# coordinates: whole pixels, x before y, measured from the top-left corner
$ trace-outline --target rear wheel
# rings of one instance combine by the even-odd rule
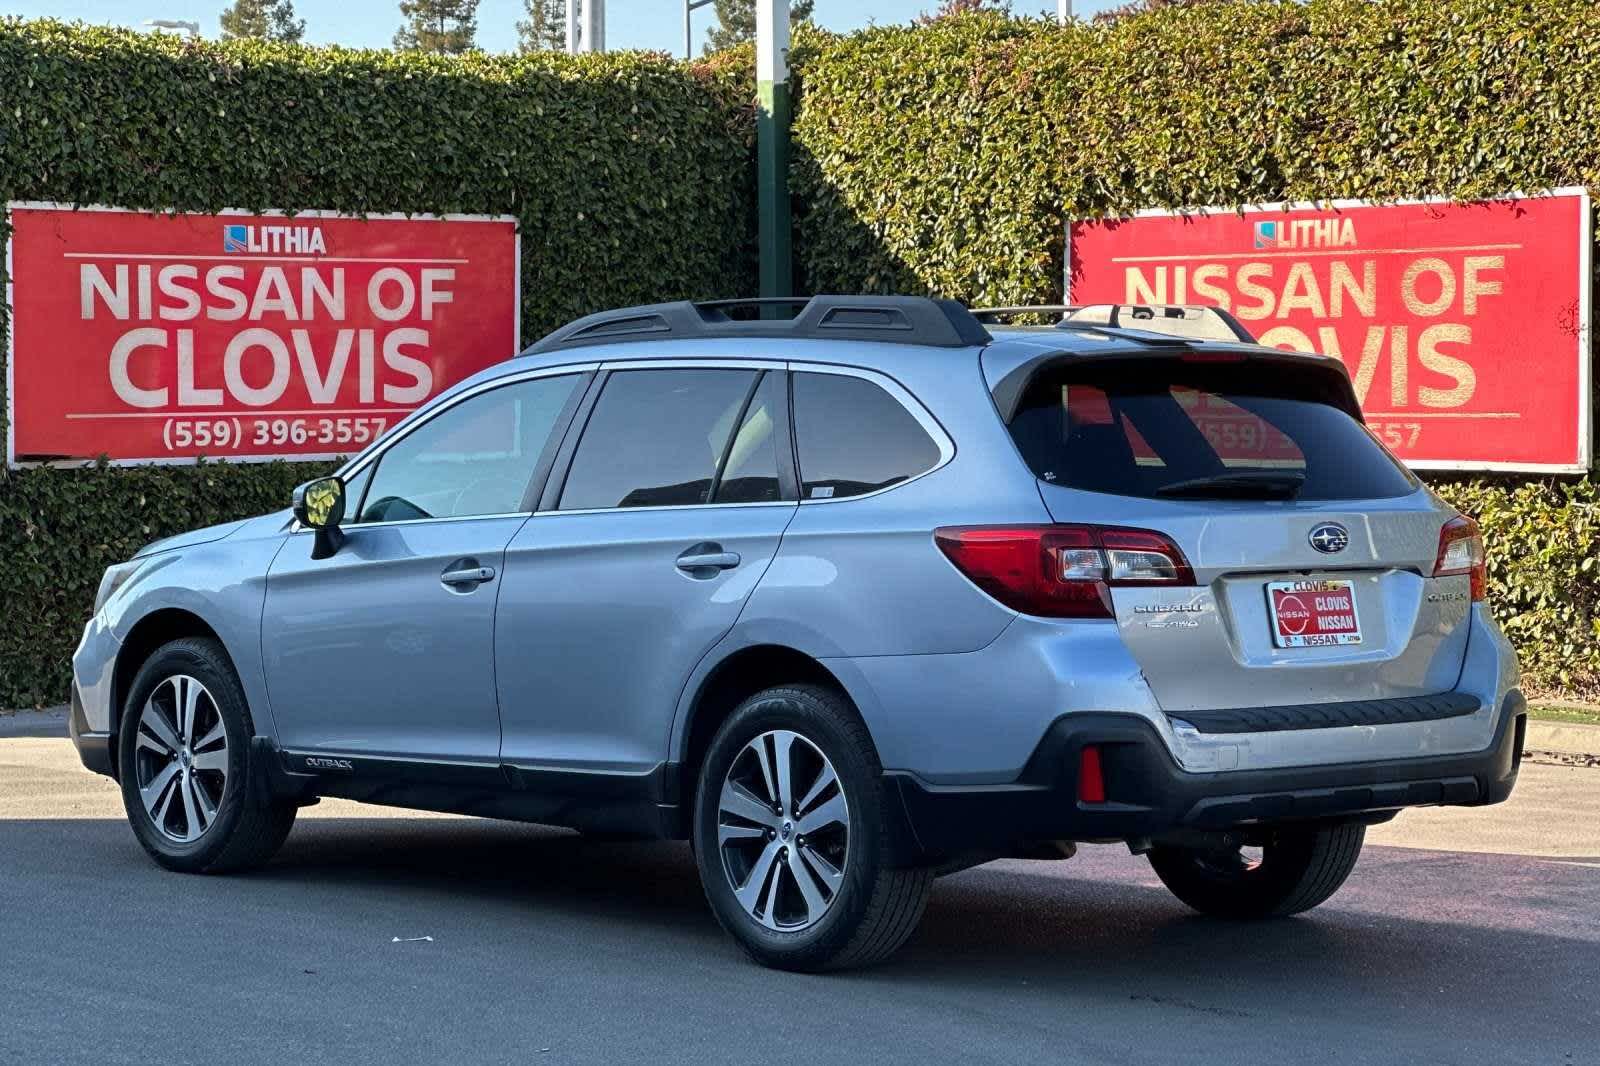
[[[745,701],[716,733],[702,768],[695,803],[694,839],[696,859],[707,897],[721,925],[759,962],[782,969],[813,971],[868,965],[886,958],[911,935],[925,907],[932,873],[890,865],[893,845],[879,768],[869,736],[851,707],[837,694],[820,686],[773,687]]]
[[[1364,841],[1365,825],[1342,824],[1331,826],[1271,829],[1258,847],[1199,849],[1158,847],[1149,852],[1149,860],[1159,878],[1177,898],[1201,913],[1231,918],[1250,919],[1284,916],[1309,910],[1331,897],[1342,885],[1354,867]]]
[[[135,677],[120,722],[118,742],[121,789],[129,821],[142,846],[161,866],[185,872],[222,872],[257,866],[275,854],[294,822],[296,806],[272,799],[260,778],[267,768],[252,763],[253,725],[239,679],[220,644],[210,639],[186,638],[161,646],[144,664]]]

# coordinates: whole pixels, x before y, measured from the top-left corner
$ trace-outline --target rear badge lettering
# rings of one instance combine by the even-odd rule
[[[1167,616],[1176,615],[1180,617],[1164,617],[1159,620],[1150,620],[1143,622],[1146,628],[1155,630],[1199,628],[1201,623],[1195,618],[1185,616],[1205,613],[1209,608],[1203,603],[1184,602],[1182,603],[1137,605],[1132,608],[1134,615],[1152,615]]]

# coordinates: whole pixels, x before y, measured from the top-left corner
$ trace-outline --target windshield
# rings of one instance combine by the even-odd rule
[[[1397,497],[1414,492],[1418,483],[1344,407],[1342,394],[1329,386],[1326,373],[1308,374],[1304,369],[1248,363],[1213,364],[1143,357],[1135,360],[1046,369],[1030,382],[1009,427],[1016,444],[1037,477],[1051,484],[1128,496],[1172,498],[1340,500]]]

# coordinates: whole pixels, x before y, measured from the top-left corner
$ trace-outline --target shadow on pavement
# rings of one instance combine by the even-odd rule
[[[51,908],[52,885],[115,884],[117,896],[146,915],[166,909],[177,892],[241,944],[273,940],[294,974],[301,954],[327,951],[367,968],[446,959],[467,984],[451,994],[468,998],[473,983],[500,987],[531,967],[575,985],[563,993],[582,1000],[587,982],[611,992],[642,980],[683,1013],[736,1014],[797,1001],[820,1004],[870,1027],[873,1018],[931,1019],[1014,1034],[1021,1047],[1045,1046],[1069,1032],[1113,1045],[1130,1025],[1155,1025],[1174,1040],[1191,1024],[1210,1032],[1209,1061],[1238,1061],[1227,1050],[1270,1052],[1280,1037],[1327,1045],[1294,1061],[1390,1061],[1384,1051],[1415,1061],[1521,1061],[1520,1050],[1540,1049],[1536,1061],[1577,1062],[1566,1055],[1600,1038],[1595,990],[1600,987],[1600,871],[1521,858],[1372,848],[1345,891],[1311,916],[1269,923],[1233,924],[1192,915],[1160,888],[1143,861],[1114,848],[1092,848],[1067,863],[999,863],[941,880],[919,931],[893,961],[874,970],[819,979],[767,973],[744,961],[710,917],[687,845],[592,841],[565,831],[467,819],[305,817],[273,864],[252,875],[188,879],[160,871],[141,853],[126,826],[110,820],[0,821],[0,850],[15,856],[0,873],[0,895],[20,923]],[[402,953],[390,937],[435,936],[428,955]],[[55,939],[36,930],[28,935],[35,956]],[[351,978],[364,988],[381,979],[364,970]]]

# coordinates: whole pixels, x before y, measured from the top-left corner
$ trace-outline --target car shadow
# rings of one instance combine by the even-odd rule
[[[1143,860],[1107,846],[1062,862],[1000,862],[940,879],[918,932],[886,965],[830,978],[829,997],[852,985],[891,986],[897,995],[969,997],[1003,991],[1007,1000],[1102,1005],[1224,1023],[1284,1015],[1326,1020],[1330,1001],[1380,1027],[1399,1022],[1412,997],[1422,994],[1441,1025],[1469,1032],[1504,1012],[1504,989],[1517,989],[1513,1030],[1594,1029],[1600,1018],[1586,1002],[1600,977],[1600,928],[1591,918],[1600,906],[1600,872],[1586,867],[1519,858],[1371,847],[1345,891],[1311,915],[1259,924],[1218,921],[1190,913],[1160,886]],[[536,944],[541,936],[574,936],[597,952],[638,958],[667,957],[737,982],[780,990],[811,979],[755,971],[720,931],[703,899],[693,857],[684,843],[601,841],[550,828],[456,817],[303,817],[277,858],[255,874],[195,882],[238,906],[279,906],[348,914],[402,934],[447,933],[458,940],[475,926]],[[99,875],[133,886],[167,875],[147,862],[124,825],[106,820],[0,822],[0,834],[34,833],[40,861],[71,871],[92,851]]]
[[[1310,966],[1326,981],[1383,982],[1397,988],[1435,979],[1441,964],[1453,972],[1518,969],[1538,985],[1553,980],[1560,965],[1519,963],[1546,937],[1574,937],[1600,945],[1600,928],[1587,920],[1600,902],[1600,875],[1590,868],[1527,859],[1372,847],[1342,894],[1310,915],[1258,924],[1223,921],[1196,915],[1171,897],[1142,860],[1118,848],[1085,848],[1078,858],[1057,862],[999,862],[938,880],[919,930],[892,962],[858,977],[865,980],[969,981],[997,977],[1086,986],[1162,972],[1180,986],[1227,987]],[[470,895],[482,904],[536,915],[546,908],[625,925],[667,929],[694,940],[724,943],[702,895],[693,856],[685,843],[595,841],[565,830],[463,819],[307,819],[260,879],[382,887],[385,893]],[[1511,877],[1518,898],[1578,918],[1571,927],[1549,920],[1530,926],[1508,918],[1493,894],[1467,900],[1460,887],[1473,884]],[[1547,896],[1541,902],[1521,888],[1536,878]]]

